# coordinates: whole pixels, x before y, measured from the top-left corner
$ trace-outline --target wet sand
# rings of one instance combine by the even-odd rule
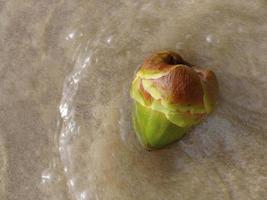
[[[113,199],[132,200],[140,199],[151,200],[195,199],[202,200],[224,199],[261,200],[267,196],[267,151],[266,147],[267,115],[267,61],[266,57],[267,41],[267,3],[262,0],[241,2],[241,1],[192,0],[188,1],[85,1],[29,1],[25,2],[11,1],[0,3],[0,37],[1,41],[0,88],[0,199],[41,199],[109,200]],[[133,132],[130,119],[131,105],[128,89],[135,70],[145,57],[158,50],[172,50],[178,52],[191,63],[212,69],[217,75],[220,86],[220,96],[218,106],[215,112],[180,141],[162,150],[150,152],[144,150],[139,144]]]

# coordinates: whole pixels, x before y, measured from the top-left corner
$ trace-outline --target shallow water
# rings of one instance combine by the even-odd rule
[[[50,155],[51,165],[43,170],[39,182],[48,199],[65,199],[62,188],[66,189],[70,199],[81,200],[109,200],[113,199],[132,200],[140,199],[151,200],[196,199],[200,200],[251,199],[263,200],[267,195],[267,139],[266,135],[267,125],[267,67],[266,51],[267,47],[267,4],[264,0],[248,1],[229,0],[181,1],[96,1],[63,2],[57,6],[44,26],[48,29],[53,29],[54,33],[44,35],[42,48],[48,55],[53,49],[54,42],[64,50],[64,58],[59,64],[72,66],[65,78],[58,107],[57,127],[51,136],[49,146],[56,152]],[[130,121],[131,101],[129,97],[129,86],[137,66],[142,63],[143,59],[152,53],[161,50],[173,50],[179,52],[188,62],[212,69],[217,75],[220,86],[220,99],[215,112],[180,141],[164,149],[151,152],[145,151],[139,144],[134,134]],[[42,62],[47,63],[61,54],[58,49],[58,55],[51,55]]]

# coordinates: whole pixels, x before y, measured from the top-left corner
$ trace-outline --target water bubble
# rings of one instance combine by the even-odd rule
[[[106,42],[109,44],[111,44],[112,40],[112,36],[111,36],[107,38]]]
[[[42,172],[41,177],[41,183],[46,184],[51,183],[57,179],[58,178],[55,174],[51,169],[46,169]]]
[[[74,38],[75,34],[75,32],[71,32],[71,34],[70,32],[66,38],[64,39],[69,40],[70,40]]]
[[[212,35],[211,36],[210,34],[206,36],[206,40],[208,43],[212,43],[214,39]]]

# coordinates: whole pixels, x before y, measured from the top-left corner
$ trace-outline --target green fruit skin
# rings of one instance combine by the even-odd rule
[[[163,113],[156,111],[150,109],[143,106],[137,102],[134,103],[132,119],[134,127],[137,136],[139,140],[147,150],[159,149],[182,138],[185,134],[188,131],[189,127],[180,127],[174,124],[167,119]]]

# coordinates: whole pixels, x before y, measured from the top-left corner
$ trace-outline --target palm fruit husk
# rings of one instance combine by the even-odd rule
[[[191,65],[187,62],[177,53],[169,51],[164,51],[155,54],[146,59],[137,71],[131,86],[131,96],[134,101],[132,116],[134,129],[139,140],[145,148],[150,150],[162,148],[171,143],[180,139],[194,126],[201,122],[203,118],[214,110],[218,94],[218,84],[215,74],[210,70]]]

